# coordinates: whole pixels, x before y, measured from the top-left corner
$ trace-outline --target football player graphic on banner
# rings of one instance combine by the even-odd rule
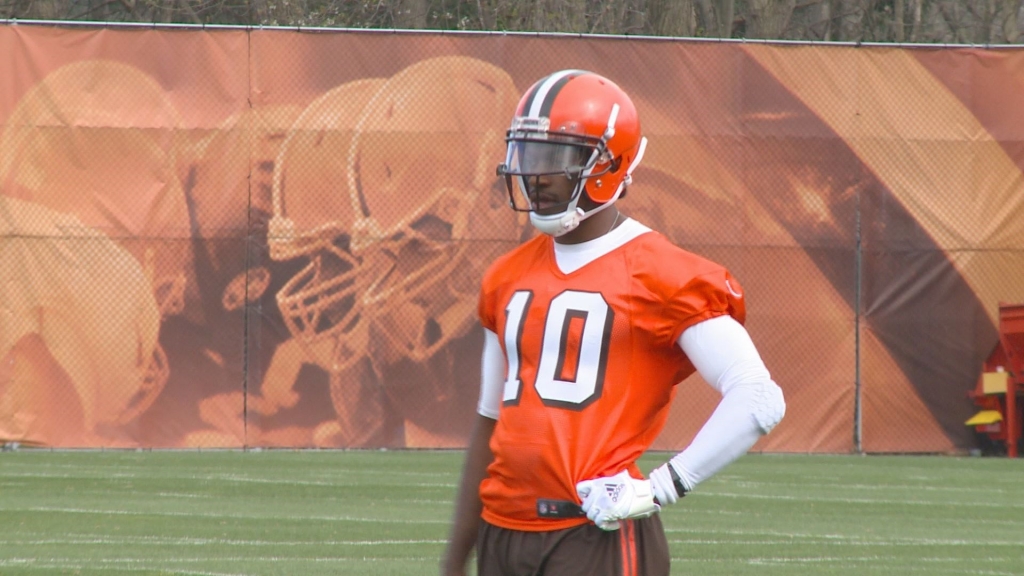
[[[454,407],[475,403],[475,384],[459,373],[458,355],[479,356],[478,343],[464,340],[475,324],[475,286],[490,255],[518,239],[521,229],[514,214],[508,214],[488,160],[503,144],[494,124],[514,107],[516,90],[507,74],[493,65],[467,57],[440,57],[417,62],[386,80],[370,79],[348,83],[310,105],[297,122],[281,150],[274,179],[273,216],[270,225],[272,259],[298,259],[308,264],[278,292],[279,305],[296,347],[330,375],[331,399],[338,417],[318,428],[313,442],[322,446],[455,446],[465,442],[469,420]],[[281,362],[279,374],[272,364],[264,383],[296,370],[294,362]]]
[[[21,315],[17,331],[5,331],[4,354],[12,353],[29,367],[15,375],[40,379],[39,394],[46,396],[43,380],[54,384],[64,381],[75,394],[45,400],[20,397],[34,406],[12,416],[23,422],[63,421],[69,426],[80,421],[83,436],[42,433],[36,438],[30,426],[23,432],[42,443],[64,445],[132,445],[138,436],[129,430],[164,389],[168,370],[166,354],[156,340],[162,320],[183,312],[190,269],[188,243],[173,240],[188,235],[188,222],[182,190],[174,168],[174,136],[181,122],[161,87],[145,73],[129,65],[105,60],[86,60],[58,67],[25,93],[6,122],[0,141],[0,193],[5,199],[4,226],[15,232],[25,226],[52,240],[9,246],[3,272],[17,276],[7,285],[11,314]]]
[[[175,327],[181,336],[176,340],[182,356],[192,358],[191,364],[171,373],[171,379],[182,405],[190,401],[198,405],[184,415],[197,420],[181,441],[186,446],[238,446],[246,444],[264,446],[310,446],[313,425],[306,414],[268,421],[263,417],[277,414],[282,407],[292,408],[294,402],[283,399],[264,400],[262,378],[279,344],[291,339],[277,311],[275,293],[300,267],[298,263],[273,261],[268,256],[267,226],[272,213],[272,181],[275,163],[283,141],[303,108],[292,103],[247,107],[229,116],[208,139],[194,146],[192,161],[183,165],[183,178],[191,223],[197,287],[201,297],[199,309],[186,315],[195,324]],[[196,365],[202,365],[202,377],[195,377]],[[284,385],[292,386],[297,373]]]

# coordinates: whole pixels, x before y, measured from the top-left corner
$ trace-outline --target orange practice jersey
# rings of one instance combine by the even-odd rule
[[[588,519],[540,519],[535,505],[539,498],[579,501],[574,486],[581,480],[613,475],[627,468],[635,478],[643,478],[634,462],[653,442],[664,426],[676,385],[695,370],[676,342],[686,328],[709,318],[728,314],[743,322],[746,311],[738,282],[721,266],[674,246],[658,232],[646,232],[568,275],[557,268],[551,237],[538,236],[497,260],[485,275],[478,309],[483,325],[497,334],[504,349],[508,369],[498,421],[490,445],[495,457],[481,486],[484,519],[497,526],[526,531],[556,530],[586,523]]]

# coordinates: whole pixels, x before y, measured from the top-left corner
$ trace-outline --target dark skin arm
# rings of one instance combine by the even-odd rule
[[[449,542],[441,563],[441,576],[465,576],[467,562],[476,542],[482,508],[479,492],[479,486],[486,476],[486,469],[493,459],[489,443],[497,421],[477,414],[470,438],[456,500],[452,526],[449,536]]]

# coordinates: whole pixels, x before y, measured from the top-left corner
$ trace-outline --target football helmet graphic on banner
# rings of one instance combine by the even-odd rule
[[[124,424],[135,418],[153,402],[166,383],[168,368],[165,353],[155,340],[160,318],[183,312],[191,258],[187,238],[189,231],[183,192],[175,170],[174,144],[180,118],[162,88],[148,75],[133,66],[106,60],[87,60],[65,65],[51,72],[25,93],[6,122],[0,140],[0,195],[28,202],[68,220],[60,228],[60,237],[68,239],[67,250],[89,251],[101,237],[115,241],[119,249],[132,256],[142,275],[125,274],[123,280],[140,281],[159,309],[158,322],[144,333],[126,332],[139,340],[127,348],[140,357],[138,370],[132,369],[138,381],[122,383],[132,396],[117,415],[85,412],[94,424]],[[79,282],[74,289],[100,301],[112,294],[130,294],[135,286]],[[98,316],[96,322],[81,325],[94,330],[103,330]],[[62,351],[52,352],[63,366]],[[77,369],[64,369],[76,380]]]
[[[421,60],[392,76],[367,105],[357,125],[348,160],[349,189],[356,218],[353,234],[353,251],[363,259],[361,270],[370,281],[362,300],[373,316],[372,329],[388,342],[384,347],[374,336],[373,362],[386,363],[405,357],[422,362],[474,323],[480,277],[492,259],[518,241],[520,230],[515,213],[507,209],[500,183],[493,173],[493,160],[504,148],[501,127],[514,110],[518,93],[509,75],[502,69],[473,57],[453,56]]]
[[[507,153],[505,162],[498,166],[498,174],[505,178],[510,203],[514,209],[529,212],[531,223],[541,232],[554,236],[560,236],[576,228],[581,221],[608,207],[619,198],[643,155],[647,140],[642,137],[637,111],[629,96],[613,82],[595,73],[579,70],[563,70],[541,79],[528,89],[520,100],[506,137]],[[570,200],[553,213],[539,213],[536,186],[538,177],[563,175],[576,185]],[[580,205],[584,193],[593,206]]]
[[[0,195],[0,262],[0,299],[3,309],[0,337],[0,388],[0,436],[48,445],[89,446],[98,442],[119,444],[115,428],[128,423],[148,408],[163,388],[168,376],[167,359],[157,341],[162,318],[142,266],[126,250],[100,232],[89,229],[72,215],[59,213],[38,204]]]
[[[88,60],[67,64],[50,73],[24,95],[7,121],[0,143],[0,183],[6,195],[32,201],[62,213],[73,214],[87,227],[99,231],[118,242],[152,273],[153,289],[164,316],[182,313],[184,307],[187,272],[190,266],[190,246],[185,240],[189,236],[188,217],[181,185],[175,168],[175,141],[182,123],[164,91],[151,76],[132,66],[107,60]]]
[[[347,194],[347,159],[356,123],[365,105],[384,83],[384,79],[362,79],[338,86],[311,103],[296,120],[281,146],[273,174],[268,240],[271,258],[280,261],[306,257],[310,262],[278,291],[277,300],[283,319],[294,338],[303,347],[311,361],[331,373],[343,371],[366,352],[366,332],[358,301],[357,260],[350,252],[350,236],[356,217]],[[333,340],[333,346],[323,346],[324,340]]]
[[[277,157],[292,125],[303,110],[297,105],[282,104],[249,107],[229,117],[207,141],[201,144],[197,160],[189,166],[184,180],[195,230],[193,237],[203,239],[202,254],[197,254],[197,270],[199,257],[205,255],[222,289],[220,299],[223,310],[232,311],[258,300],[270,284],[270,271],[264,266],[250,266],[247,257],[250,246],[224,240],[248,238],[261,240],[272,212],[272,180]],[[203,283],[204,278],[197,278],[197,283]]]

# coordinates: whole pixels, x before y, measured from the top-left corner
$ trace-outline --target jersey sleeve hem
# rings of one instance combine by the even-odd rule
[[[679,324],[673,334],[672,342],[678,342],[684,332],[689,328],[701,322],[717,317],[729,315],[728,310],[706,310],[688,318]]]
[[[499,410],[494,410],[489,408],[482,405],[478,405],[477,410],[477,414],[489,418],[493,420],[497,420],[499,415]]]

